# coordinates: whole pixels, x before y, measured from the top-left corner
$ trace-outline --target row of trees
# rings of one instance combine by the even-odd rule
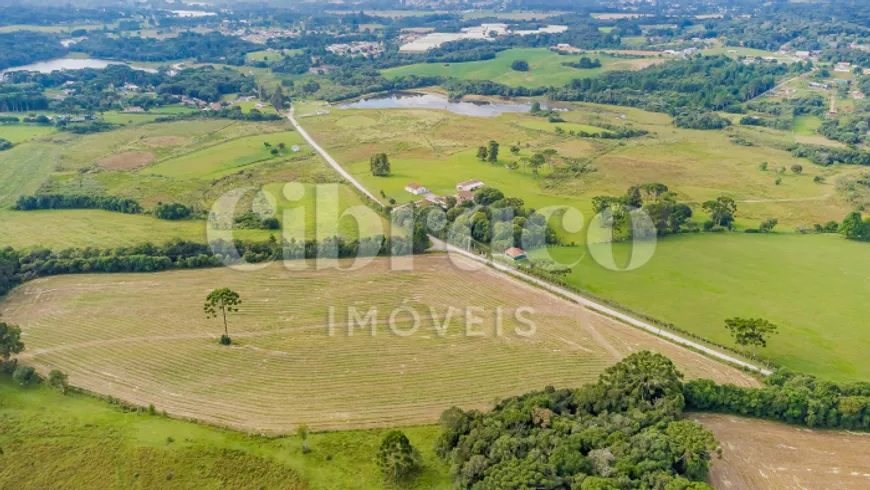
[[[870,166],[870,152],[862,150],[850,148],[841,148],[813,145],[795,145],[791,150],[792,155],[799,158],[806,158],[817,165],[828,166],[839,163],[866,166]]]
[[[40,277],[65,274],[93,273],[152,272],[174,269],[186,269],[216,267],[238,262],[258,263],[285,259],[362,257],[367,256],[409,255],[423,252],[431,245],[420,217],[412,213],[400,226],[410,226],[409,236],[375,236],[352,240],[339,237],[330,237],[319,240],[295,241],[279,241],[273,237],[264,243],[240,240],[227,241],[219,239],[208,244],[175,239],[161,245],[147,243],[132,247],[68,249],[57,251],[41,248],[18,250],[8,247],[0,250],[0,297],[23,282]]]
[[[719,385],[709,380],[694,380],[685,384],[683,391],[686,401],[686,407],[693,410],[710,411],[765,418],[816,428],[835,428],[853,430],[870,430],[870,383],[865,382],[851,383],[836,383],[820,380],[812,376],[793,373],[787,370],[780,370],[765,378],[762,388],[748,388],[731,385]]]
[[[678,114],[674,118],[674,126],[682,128],[705,130],[711,130],[722,129],[731,125],[731,121],[712,112],[700,112],[690,111]]]
[[[143,210],[141,206],[136,200],[110,196],[98,196],[79,194],[41,194],[34,196],[20,196],[13,207],[14,210],[23,211],[59,209],[98,209],[129,214],[140,214]]]

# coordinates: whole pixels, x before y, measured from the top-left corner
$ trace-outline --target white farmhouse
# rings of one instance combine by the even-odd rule
[[[468,181],[457,184],[456,187],[457,191],[465,191],[472,192],[476,190],[485,186],[484,183],[476,179],[473,179]]]

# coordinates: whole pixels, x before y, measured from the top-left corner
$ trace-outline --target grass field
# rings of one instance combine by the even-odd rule
[[[751,488],[777,490],[800,488],[825,488],[856,489],[867,488],[870,483],[870,474],[867,470],[870,465],[870,441],[865,434],[842,431],[814,431],[771,422],[710,414],[690,414],[689,418],[701,423],[712,431],[724,450],[722,459],[713,459],[709,481],[716,488]]]
[[[530,206],[570,205],[588,214],[593,196],[622,194],[630,185],[662,181],[697,209],[704,201],[726,194],[738,201],[738,224],[756,227],[761,220],[776,217],[783,226],[792,227],[842,219],[852,207],[838,196],[834,183],[838,177],[861,169],[847,166],[819,167],[775,147],[795,141],[793,132],[743,127],[732,128],[728,131],[699,131],[674,128],[669,116],[634,109],[590,104],[563,104],[571,110],[560,114],[567,122],[552,124],[545,119],[524,114],[507,114],[494,118],[470,118],[436,110],[332,110],[329,115],[305,118],[302,123],[324,147],[373,192],[383,190],[400,203],[415,199],[403,190],[410,181],[424,185],[437,194],[455,193],[455,183],[475,177],[525,200]],[[541,178],[536,180],[527,169],[507,170],[503,164],[518,159],[509,152],[509,146],[519,143],[522,157],[553,147],[561,156],[589,160],[592,171],[574,178],[548,179],[560,163],[540,168]],[[648,136],[623,140],[604,140],[555,135],[555,126],[577,130],[604,124],[629,125],[650,131]],[[379,150],[389,154],[393,172],[389,178],[369,176],[368,159]],[[500,164],[492,165],[475,159],[476,148],[492,139],[501,143]],[[803,175],[777,175],[776,168],[788,168],[797,163],[804,167]],[[734,145],[728,137],[733,132],[757,143],[751,147]],[[813,181],[817,174],[826,178],[827,183],[819,184]],[[768,171],[759,170],[760,162],[768,162]],[[583,241],[576,235],[569,240]]]
[[[0,138],[5,139],[15,144],[21,143],[40,138],[56,131],[55,127],[49,126],[23,125],[6,125],[0,124]]]
[[[741,57],[772,57],[781,60],[786,60],[790,61],[794,59],[794,57],[789,55],[782,55],[775,52],[756,49],[743,47],[720,45],[701,50],[701,53],[708,56],[723,54],[732,58]]]
[[[0,213],[0,247],[24,248],[34,246],[42,246],[54,249],[93,247],[112,247],[136,245],[144,242],[161,243],[175,237],[203,242],[206,238],[206,221],[172,221],[160,220],[146,216],[139,216],[95,210],[62,210],[19,212],[2,209]]]
[[[319,429],[337,429],[413,425],[432,422],[448,407],[487,408],[495,399],[553,385],[576,386],[595,379],[604,368],[625,355],[640,348],[663,352],[676,361],[689,378],[701,376],[743,384],[755,382],[744,374],[639,331],[588,312],[548,294],[491,272],[459,270],[443,255],[414,258],[413,271],[389,271],[389,259],[377,259],[351,273],[328,268],[289,271],[279,264],[245,271],[222,269],[145,274],[61,276],[33,281],[12,292],[2,305],[4,321],[21,324],[27,349],[21,361],[44,370],[58,368],[69,373],[71,384],[141,404],[152,403],[174,415],[260,432],[286,432],[303,423]],[[217,345],[224,326],[202,314],[203,296],[216,287],[230,287],[241,295],[245,307],[229,319],[233,347]],[[349,305],[364,315],[373,307],[379,312],[376,330],[357,326],[349,336],[346,327]],[[521,304],[533,309],[529,316],[536,326],[532,336],[518,335],[514,312]],[[469,328],[465,320],[465,307],[478,307],[482,324]],[[499,336],[495,321],[498,307],[503,307],[503,333]],[[387,320],[400,305],[394,327],[405,334],[391,333]],[[419,315],[419,329],[415,331],[411,308]],[[450,306],[456,308],[446,321]],[[334,323],[329,321],[332,306]]]
[[[488,80],[513,86],[528,86],[528,87],[565,85],[574,79],[595,77],[606,71],[639,69],[664,61],[658,58],[640,59],[624,59],[596,53],[590,53],[583,56],[600,59],[603,67],[592,69],[578,69],[561,65],[565,62],[573,62],[581,59],[580,55],[563,56],[544,48],[517,48],[499,52],[493,60],[445,64],[441,63],[424,63],[399,67],[381,71],[383,75],[388,78],[411,75],[422,76],[446,75],[464,79]],[[530,67],[529,71],[523,72],[513,70],[510,65],[517,60],[526,60]]]
[[[275,159],[295,155],[290,147],[294,145],[302,145],[302,138],[295,132],[280,132],[267,135],[252,136],[231,140],[190,154],[167,160],[143,170],[144,173],[161,175],[178,179],[214,179],[237,171],[241,168]],[[286,147],[279,156],[272,155],[270,151],[272,147],[277,148],[279,143],[285,143]],[[306,150],[298,156],[306,155],[311,150]],[[266,142],[270,143],[270,147],[264,146]]]
[[[821,121],[817,116],[805,115],[803,116],[798,116],[794,117],[792,126],[795,134],[801,136],[810,136],[814,135],[816,130],[821,126]]]
[[[604,129],[588,125],[568,122],[556,123],[551,123],[541,118],[537,118],[538,120],[528,121],[530,120],[525,120],[519,123],[519,125],[526,128],[555,133],[559,127],[567,133],[571,131],[580,132],[585,132],[591,134],[600,134],[606,131]]]
[[[781,365],[829,379],[854,381],[870,379],[870,366],[866,361],[866,352],[870,345],[870,337],[860,305],[870,293],[870,258],[866,244],[848,241],[837,235],[797,235],[786,233],[760,236],[735,233],[686,235],[660,240],[653,259],[642,268],[628,272],[613,272],[596,265],[587,254],[566,279],[574,284],[719,343],[733,345],[723,320],[733,317],[763,317],[778,325],[780,332],[761,353]],[[574,262],[584,250],[551,248],[552,257],[567,263]],[[615,255],[624,259],[631,250],[627,243],[615,246]]]
[[[162,417],[124,413],[99,400],[79,395],[61,395],[43,388],[21,389],[4,380],[0,384],[0,423],[4,428],[0,435],[4,455],[0,473],[0,487],[24,490],[39,490],[47,488],[160,489],[197,489],[374,490],[385,488],[374,459],[384,430],[319,433],[309,435],[310,454],[303,454],[301,440],[294,436],[270,439]],[[410,489],[445,490],[450,488],[446,465],[432,452],[438,427],[410,427],[402,429],[422,457],[423,469]]]
[[[20,194],[33,194],[52,171],[59,156],[59,149],[55,146],[45,142],[34,143],[17,145],[11,149],[0,153],[0,206],[7,206],[12,204]]]

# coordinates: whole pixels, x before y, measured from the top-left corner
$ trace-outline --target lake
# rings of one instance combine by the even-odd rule
[[[451,101],[445,96],[434,94],[400,93],[395,93],[388,96],[361,99],[355,102],[338,106],[342,109],[379,109],[410,108],[447,110],[460,115],[475,117],[494,117],[506,113],[515,113],[530,112],[531,105],[523,103],[501,102],[467,101]]]
[[[213,12],[200,11],[192,10],[171,10],[171,12],[179,17],[186,18],[193,18],[211,16],[216,16],[217,14]]]
[[[10,72],[19,71],[33,71],[43,73],[49,73],[60,70],[75,70],[89,68],[98,69],[102,69],[114,64],[127,64],[122,62],[87,58],[83,59],[65,58],[60,58],[52,60],[44,61],[22,66],[9,68],[0,72],[0,75]],[[152,73],[158,73],[154,69],[129,65],[134,69]]]

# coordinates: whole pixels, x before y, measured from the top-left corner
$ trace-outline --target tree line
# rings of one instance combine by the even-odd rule
[[[399,235],[387,236],[382,235],[353,239],[330,237],[319,240],[295,241],[280,241],[272,237],[267,241],[259,242],[240,240],[216,240],[210,243],[204,243],[175,239],[160,245],[148,243],[130,247],[106,248],[71,248],[58,251],[42,248],[16,250],[10,247],[0,249],[0,297],[18,285],[35,278],[62,274],[154,272],[175,269],[212,268],[240,262],[257,263],[287,259],[330,259],[419,254],[431,246],[425,231],[419,234],[417,226],[408,237]]]
[[[870,430],[870,382],[838,383],[821,380],[809,375],[799,374],[781,369],[766,378],[762,388],[749,388],[730,385],[719,385],[709,380],[693,380],[685,384],[683,392],[688,410],[708,411],[763,418],[814,428],[825,428],[855,430]]]
[[[41,194],[33,196],[20,196],[13,206],[13,210],[23,211],[62,209],[98,209],[128,214],[139,214],[144,210],[136,200],[111,196],[98,196],[79,194]]]

